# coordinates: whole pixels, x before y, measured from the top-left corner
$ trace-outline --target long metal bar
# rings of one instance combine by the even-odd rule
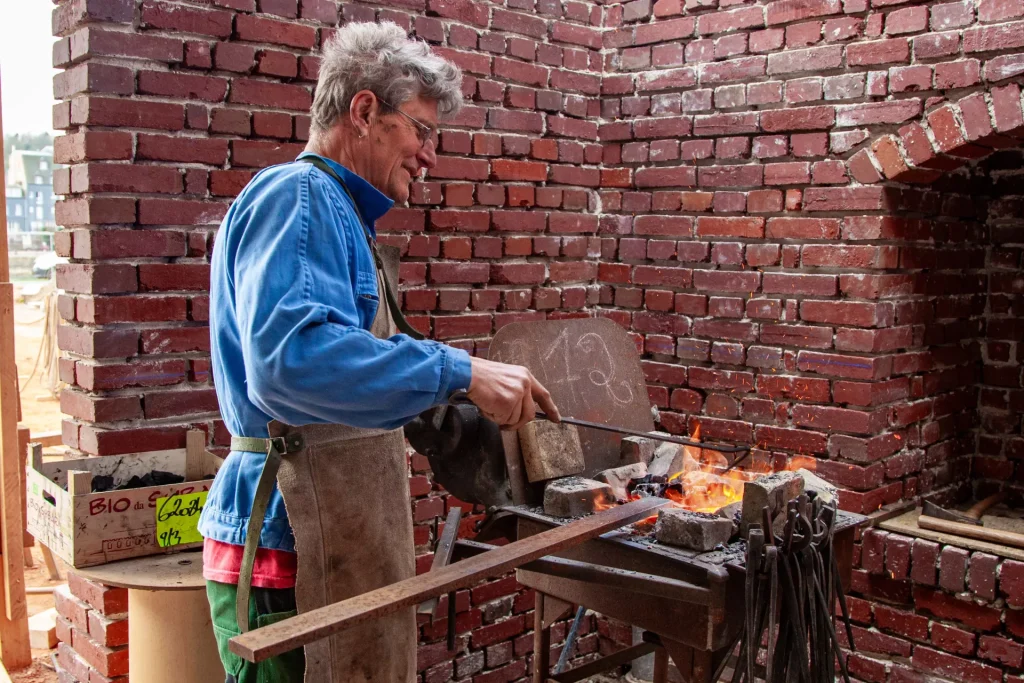
[[[437,543],[430,571],[435,571],[450,564],[461,520],[462,508],[455,507],[450,510],[445,522],[445,526]],[[439,601],[439,595],[422,602],[417,609],[417,614],[434,615]]]
[[[553,576],[591,582],[597,584],[699,605],[706,605],[710,603],[710,590],[681,580],[607,566],[556,557],[544,557],[523,565],[519,568],[526,570]],[[460,549],[475,553],[491,551],[500,547],[468,540],[460,540],[456,542]]]
[[[560,417],[560,422],[577,426],[650,439],[725,453],[749,453],[750,447],[746,446],[717,446],[674,436],[636,430],[570,417]],[[472,402],[463,390],[452,395],[449,400],[449,404],[458,405],[465,404],[472,405]],[[542,411],[536,411],[536,418],[550,420],[547,414]],[[740,461],[738,459],[730,468]]]
[[[549,677],[549,681],[554,681],[558,683],[576,683],[601,673],[607,672],[613,668],[627,663],[651,653],[658,649],[657,645],[645,642],[624,649],[603,658],[596,660],[559,674]]]
[[[645,432],[569,417],[562,417],[561,422],[578,426],[667,442],[725,453],[748,453],[750,448],[746,446],[722,446],[694,441],[675,436],[659,434],[654,432]],[[536,416],[541,419],[549,419],[545,413],[538,411]]]
[[[258,662],[330,636],[351,626],[413,606],[430,597],[470,586],[482,579],[500,576],[510,570],[550,554],[581,544],[606,532],[645,518],[670,501],[654,498],[645,498],[605,510],[455,564],[289,618],[235,637],[228,642],[230,651],[250,662]]]

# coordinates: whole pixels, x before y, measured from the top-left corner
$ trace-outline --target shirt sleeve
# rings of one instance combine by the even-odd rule
[[[236,310],[249,398],[260,410],[287,424],[336,423],[365,428],[397,428],[448,397],[455,390],[468,388],[471,372],[468,353],[433,341],[419,341],[401,334],[382,341],[360,326],[358,296],[376,297],[376,281],[372,273],[359,272],[357,248],[365,250],[364,258],[369,259],[369,248],[353,207],[306,168],[274,178],[267,189],[238,213],[239,226],[243,230],[233,268]],[[377,306],[387,306],[382,296]]]

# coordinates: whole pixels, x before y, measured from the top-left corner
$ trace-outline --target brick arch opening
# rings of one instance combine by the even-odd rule
[[[900,249],[897,263],[889,275],[892,285],[905,287],[902,296],[889,292],[897,300],[894,330],[907,323],[913,330],[896,363],[920,373],[912,376],[905,405],[894,407],[893,426],[917,410],[931,419],[914,431],[901,457],[922,467],[916,493],[946,500],[982,497],[1007,486],[1018,504],[1024,489],[1022,421],[1024,406],[1022,373],[1024,332],[1020,319],[1024,309],[1024,263],[1021,258],[1024,236],[1024,109],[1021,88],[1016,82],[978,90],[932,107],[893,131],[865,141],[847,161],[850,179],[861,186],[877,186],[882,192],[886,216],[863,217],[859,230],[849,230],[845,238],[884,240]]]
[[[881,135],[851,156],[848,164],[851,178],[859,183],[872,184],[887,180],[903,183],[923,185],[937,181],[947,172],[988,157],[998,150],[1019,147],[1024,139],[1024,114],[1022,108],[1020,87],[1014,82],[1002,86],[983,89],[933,108],[919,118],[900,127],[897,132]]]

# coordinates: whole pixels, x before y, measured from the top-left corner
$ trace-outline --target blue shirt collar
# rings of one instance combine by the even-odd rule
[[[341,176],[350,192],[363,219],[368,222],[368,228],[375,234],[374,223],[394,206],[394,202],[367,181],[357,174],[331,159],[311,152],[304,152],[297,157],[297,159],[314,156],[323,160]]]

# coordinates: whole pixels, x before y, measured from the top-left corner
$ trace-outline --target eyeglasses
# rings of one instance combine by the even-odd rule
[[[436,140],[437,130],[402,111],[390,103],[378,97],[377,99],[383,104],[406,118],[417,126],[418,131],[417,135],[420,142],[421,146],[425,146],[429,140],[436,149]]]

